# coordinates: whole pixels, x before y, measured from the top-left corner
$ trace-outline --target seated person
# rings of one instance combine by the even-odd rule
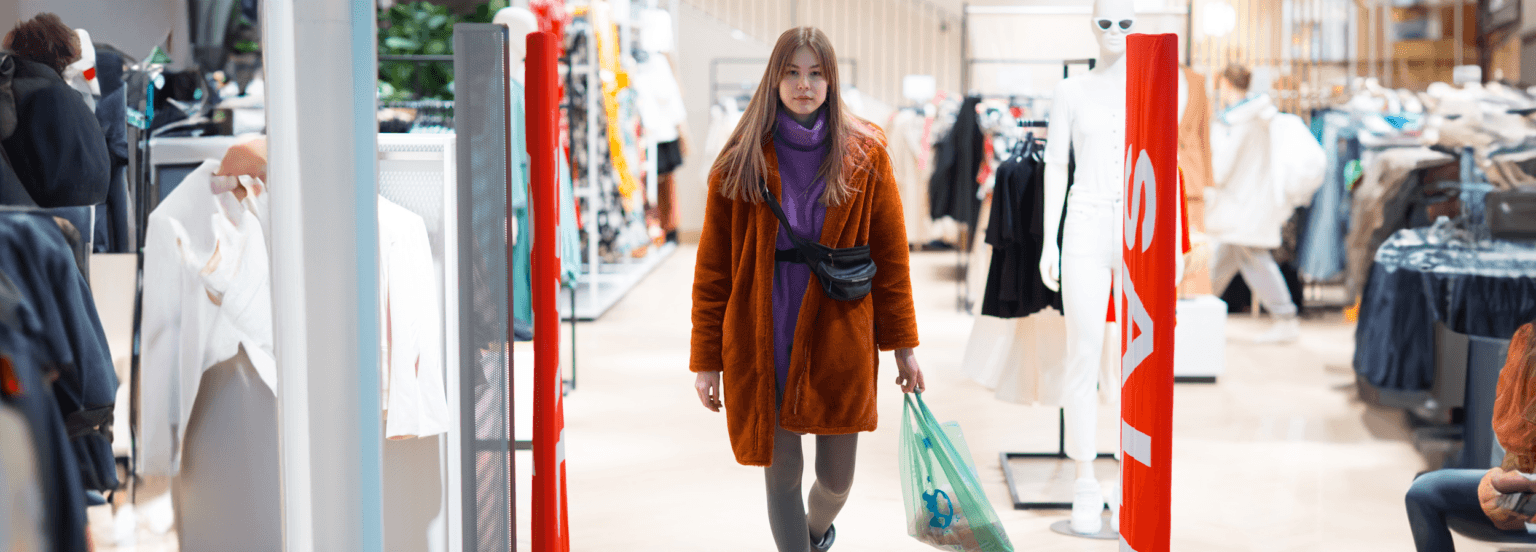
[[[1535,322],[1522,326],[1512,338],[1506,362],[1500,373],[1493,416],[1494,434],[1506,453],[1502,466],[1488,470],[1472,469],[1448,469],[1425,473],[1414,481],[1406,496],[1406,506],[1417,550],[1421,552],[1454,551],[1451,529],[1478,540],[1501,542],[1536,542],[1536,534],[1529,533],[1525,523],[1536,523],[1531,518],[1500,508],[1496,502],[1500,494],[1536,491],[1536,483],[1526,478],[1524,474],[1536,474],[1536,327]]]

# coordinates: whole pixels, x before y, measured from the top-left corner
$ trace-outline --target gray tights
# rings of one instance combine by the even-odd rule
[[[816,436],[816,479],[808,497],[809,509],[802,501],[801,479],[803,471],[801,436],[777,426],[775,430],[772,466],[765,468],[769,522],[779,552],[810,552],[812,534],[819,542],[848,498],[853,477],[857,434]]]

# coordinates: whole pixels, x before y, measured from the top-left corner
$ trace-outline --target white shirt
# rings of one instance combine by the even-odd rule
[[[639,63],[630,74],[630,84],[638,93],[637,103],[646,134],[658,143],[672,142],[679,139],[678,126],[686,122],[687,114],[680,89],[667,58],[659,54],[653,54],[643,63]]]
[[[140,371],[141,407],[139,438],[141,474],[173,475],[179,471],[180,449],[204,371],[244,351],[261,380],[276,393],[269,259],[263,222],[267,199],[260,181],[246,180],[251,191],[244,200],[236,200],[230,191],[215,192],[213,180],[220,163],[210,159],[186,177],[150,215],[145,237],[141,367]]]
[[[1063,80],[1056,87],[1050,114],[1047,145],[1043,156],[1047,164],[1066,166],[1069,160],[1069,151],[1075,151],[1076,168],[1071,191],[1071,200],[1097,202],[1117,202],[1123,195],[1126,99],[1124,78],[1114,78],[1092,72]]]
[[[444,353],[440,305],[434,263],[424,219],[407,209],[380,197],[378,203],[379,234],[381,379],[385,412],[385,434],[390,440],[434,435],[446,432],[450,426],[444,379]]]

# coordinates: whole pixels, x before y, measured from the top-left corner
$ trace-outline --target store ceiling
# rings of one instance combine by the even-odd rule
[[[1044,7],[1091,7],[1094,0],[911,0],[918,2],[924,2],[938,6],[947,11],[957,15],[961,13],[964,5],[979,6],[1021,6]],[[1188,5],[1188,0],[1136,0],[1137,9],[1151,9],[1175,7],[1184,7]]]
[[[1091,5],[1093,0],[920,0],[937,5],[953,13],[958,14],[962,11],[963,5],[967,4],[975,6],[1078,6]]]

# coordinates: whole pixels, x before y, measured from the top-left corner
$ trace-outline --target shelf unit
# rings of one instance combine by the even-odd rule
[[[675,251],[675,244],[669,243],[659,247],[649,245],[646,256],[636,259],[626,255],[619,263],[604,262],[600,255],[595,219],[584,218],[583,222],[591,228],[586,232],[583,247],[584,261],[574,289],[574,306],[564,306],[562,316],[569,320],[591,321],[600,317],[615,305],[646,276]],[[575,78],[584,78],[588,84],[583,100],[585,104],[585,120],[581,122],[587,130],[585,144],[588,164],[579,181],[573,183],[575,197],[595,206],[605,192],[597,171],[590,167],[598,165],[599,139],[598,109],[602,109],[601,65],[596,58],[598,54],[596,28],[588,24],[583,31],[588,53],[586,60],[577,60],[574,56],[568,57],[568,90]],[[648,193],[655,195],[655,143],[643,142],[648,155],[643,175]],[[621,31],[633,24],[620,24]],[[571,120],[570,125],[574,128],[579,121]],[[578,14],[577,19],[588,17]]]

